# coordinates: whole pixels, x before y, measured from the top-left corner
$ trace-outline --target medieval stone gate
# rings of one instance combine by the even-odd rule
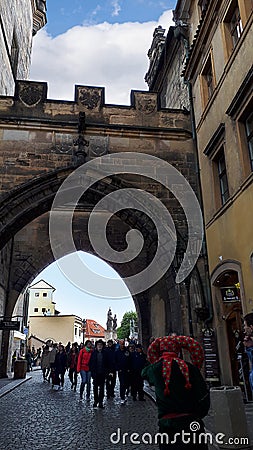
[[[131,91],[131,106],[105,105],[104,100],[104,88],[76,86],[74,101],[47,100],[47,83],[18,81],[14,97],[0,97],[0,174],[1,196],[0,216],[1,270],[0,293],[0,316],[11,317],[18,297],[41,271],[55,260],[50,246],[48,229],[49,213],[55,194],[68,175],[84,162],[104,155],[116,153],[125,155],[129,152],[136,152],[155,156],[173,165],[189,182],[196,192],[195,159],[189,114],[185,111],[159,108],[157,94],[147,92]],[[142,340],[146,345],[150,336],[173,332],[198,334],[208,314],[205,293],[205,267],[201,254],[188,282],[177,285],[175,279],[180,253],[184,252],[187,244],[187,224],[183,209],[174,196],[160,184],[145,177],[145,169],[142,176],[125,174],[109,177],[93,185],[81,199],[75,211],[73,222],[73,233],[76,249],[96,254],[89,240],[87,226],[90,213],[97,202],[108,194],[126,187],[139,188],[153,195],[166,206],[172,217],[177,231],[179,244],[174,262],[163,277],[153,286],[133,296],[139,318]],[[157,236],[153,222],[147,216],[130,209],[124,208],[108,222],[108,239],[111,247],[120,252],[126,248],[125,235],[130,228],[138,228],[144,237],[144,245],[140,255],[127,264],[111,264],[123,278],[141,271],[154,256]],[[2,333],[1,358],[1,377],[6,371],[9,340],[9,332]],[[58,212],[64,217],[64,209]]]

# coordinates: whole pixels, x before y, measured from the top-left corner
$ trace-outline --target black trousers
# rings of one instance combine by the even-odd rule
[[[129,387],[129,377],[127,373],[128,372],[121,370],[123,371],[118,371],[118,375],[120,386],[120,396],[121,400],[125,400],[126,392],[126,391]]]
[[[52,383],[59,386],[61,385],[63,388],[64,383],[65,371],[65,369],[61,371],[58,371],[60,370],[56,368],[55,371],[55,383]]]
[[[138,398],[141,399],[145,398],[144,397],[144,391],[143,389],[144,385],[144,381],[142,377],[140,372],[135,371],[131,373],[131,394],[133,398],[136,398],[138,393]]]
[[[49,367],[45,367],[42,369],[43,377],[44,380],[47,379],[48,375],[49,377],[50,372],[50,368]]]
[[[114,371],[115,372],[110,372],[110,375],[107,376],[106,381],[106,389],[107,397],[114,397],[114,392],[116,381],[116,372]]]
[[[93,387],[94,399],[94,403],[98,404],[96,403],[102,404],[104,397],[105,378],[105,375],[103,375],[97,374],[95,378],[93,380]]]
[[[69,378],[73,386],[76,387],[77,385],[77,377],[78,375],[75,368],[69,368]]]

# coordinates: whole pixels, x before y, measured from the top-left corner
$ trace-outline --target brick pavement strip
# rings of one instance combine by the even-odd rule
[[[0,450],[108,450],[142,450],[146,449],[157,450],[158,446],[153,443],[151,445],[142,443],[142,433],[148,433],[154,438],[157,428],[157,410],[153,401],[146,397],[146,402],[133,402],[130,397],[125,405],[121,405],[118,394],[113,400],[105,400],[105,409],[93,409],[91,400],[89,405],[86,400],[79,402],[79,385],[75,394],[70,388],[70,383],[66,373],[64,391],[53,391],[48,383],[42,383],[42,373],[37,371],[32,374],[32,378],[0,399],[1,420],[0,443]],[[131,433],[139,433],[140,444],[131,443],[130,438]],[[111,442],[110,437],[112,433],[117,433],[113,435],[115,445]],[[123,433],[128,433],[125,437],[125,445],[122,438]],[[118,442],[119,430],[121,440]],[[139,440],[135,435],[134,441]]]
[[[7,394],[14,389],[25,382],[26,382],[32,377],[27,375],[25,379],[17,379],[9,378],[8,380],[6,379],[0,379],[0,398],[5,395]]]

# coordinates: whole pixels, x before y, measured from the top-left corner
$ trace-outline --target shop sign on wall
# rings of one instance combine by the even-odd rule
[[[239,293],[237,288],[233,286],[229,286],[227,287],[223,287],[221,288],[222,300],[225,302],[235,302],[240,301],[240,298]]]
[[[219,381],[219,372],[218,355],[216,339],[215,334],[213,329],[205,329],[202,333],[202,338],[205,360],[205,377],[207,381]]]

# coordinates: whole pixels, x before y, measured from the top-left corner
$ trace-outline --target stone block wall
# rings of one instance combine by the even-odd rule
[[[0,65],[1,69],[0,74],[0,95],[13,95],[15,81],[10,59],[13,39],[13,35],[15,38],[18,50],[18,60],[16,78],[19,79],[28,79],[29,74],[32,44],[33,15],[32,13],[31,0],[1,0],[0,5]]]
[[[171,64],[166,76],[166,81],[164,82],[161,94],[161,102],[163,107],[170,108],[178,108],[182,109],[185,108],[188,110],[190,110],[188,89],[187,85],[184,81],[184,79],[181,75],[185,56],[185,50],[181,44],[178,48],[176,57],[172,59]]]

